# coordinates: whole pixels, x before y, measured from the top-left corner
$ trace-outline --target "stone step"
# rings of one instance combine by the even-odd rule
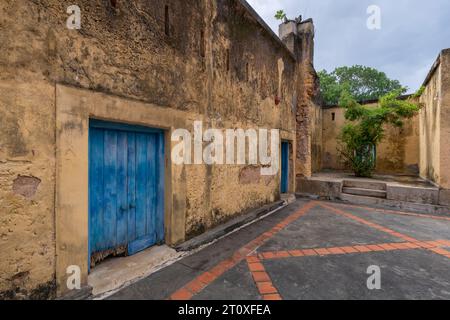
[[[425,204],[416,203],[393,200],[384,199],[378,198],[353,195],[341,193],[340,198],[342,201],[358,205],[364,205],[385,208],[387,207],[396,210],[400,210],[408,212],[414,212],[422,214],[426,214],[437,215],[446,217],[450,217],[450,209],[448,206],[444,206]]]
[[[342,191],[344,193],[354,195],[370,197],[382,198],[386,198],[387,196],[387,192],[383,190],[368,189],[362,188],[356,188],[344,187]]]
[[[365,189],[378,190],[382,190],[386,191],[387,187],[386,183],[373,181],[357,180],[344,180],[343,182],[343,186],[345,187],[354,188]]]

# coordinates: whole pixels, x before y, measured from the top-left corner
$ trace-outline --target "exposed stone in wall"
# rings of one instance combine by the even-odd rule
[[[314,28],[312,21],[306,21],[299,25],[299,36],[301,40],[298,54],[301,62],[298,66],[298,98],[296,119],[297,125],[296,139],[297,143],[296,171],[298,177],[310,177],[313,172],[313,156],[317,159],[318,156],[321,152],[320,144],[312,141],[317,141],[317,137],[311,137],[321,131],[321,126],[316,126],[317,122],[315,109],[320,108],[319,97],[319,93],[320,89],[318,76],[313,66]],[[312,144],[316,146],[313,154]],[[316,164],[314,169],[318,169]],[[320,118],[320,110],[318,114]]]
[[[260,171],[260,167],[254,166],[249,166],[251,167],[246,167],[240,170],[239,177],[239,183],[242,184],[246,184],[259,183],[260,181],[261,176]]]
[[[33,197],[36,193],[38,187],[41,182],[42,181],[38,178],[29,176],[23,176],[19,175],[14,181],[13,183],[13,187],[12,188],[14,193],[19,194],[29,199]]]

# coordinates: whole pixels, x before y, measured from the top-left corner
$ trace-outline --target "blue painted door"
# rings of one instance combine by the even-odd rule
[[[281,193],[287,193],[288,191],[289,171],[289,143],[287,142],[282,142],[281,149]]]
[[[89,244],[90,258],[93,254],[106,256],[120,250],[124,253],[131,255],[164,240],[164,140],[162,131],[141,127],[124,125],[91,120],[89,135]]]

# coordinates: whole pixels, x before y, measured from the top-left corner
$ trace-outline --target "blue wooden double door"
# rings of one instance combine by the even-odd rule
[[[131,255],[151,246],[164,241],[164,136],[162,131],[148,128],[91,120],[89,134],[89,238],[90,266],[94,265],[109,255],[125,254]]]

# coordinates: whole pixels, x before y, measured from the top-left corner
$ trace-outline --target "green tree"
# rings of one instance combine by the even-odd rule
[[[389,124],[398,127],[402,127],[405,119],[411,118],[419,112],[420,106],[411,99],[406,100],[400,100],[399,96],[407,90],[403,88],[393,91],[381,97],[378,106],[366,106],[359,104],[351,94],[345,89],[342,93],[338,104],[346,109],[345,117],[348,121],[344,126],[338,140],[339,140],[338,153],[346,165],[352,169],[356,176],[361,177],[371,177],[375,168],[376,154],[375,155],[376,146],[383,140],[385,129],[385,125]]]
[[[326,70],[319,71],[319,75],[321,86],[321,92],[325,105],[333,105],[337,104],[343,91],[346,90],[358,101],[362,101],[376,99],[392,91],[402,89],[402,87],[399,81],[389,79],[385,73],[372,68],[359,65],[355,65],[350,67],[339,67],[329,74]]]

